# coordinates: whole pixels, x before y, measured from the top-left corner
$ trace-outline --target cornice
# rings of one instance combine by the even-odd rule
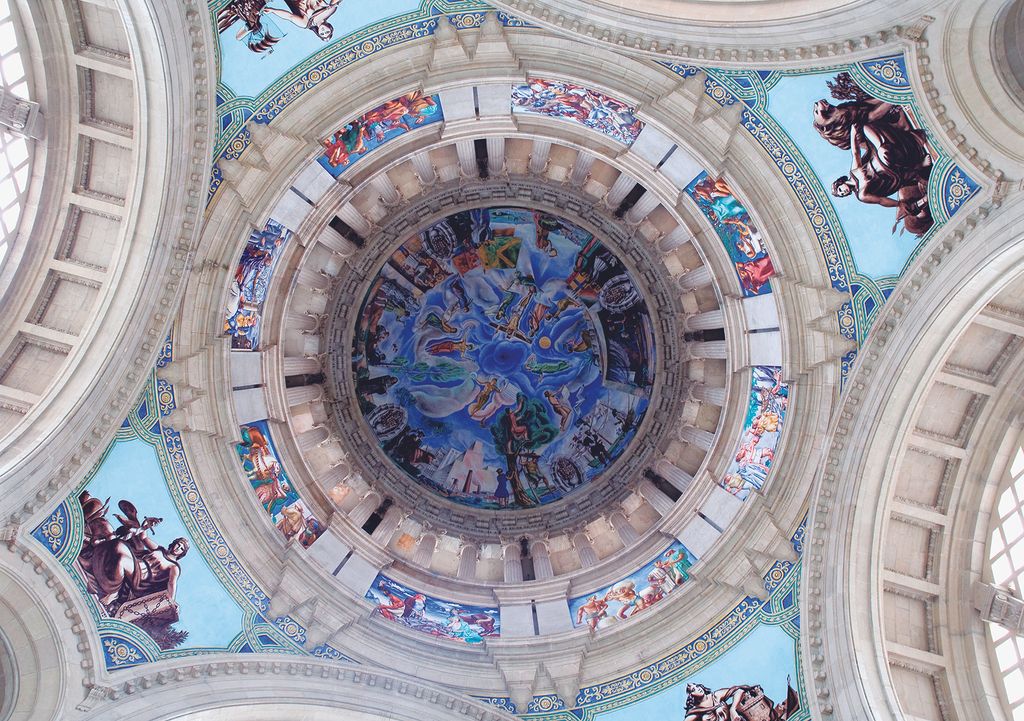
[[[797,67],[813,60],[854,61],[876,53],[879,49],[903,38],[915,38],[931,20],[936,4],[922,0],[880,8],[865,0],[849,3],[842,7],[802,18],[779,18],[774,21],[758,16],[767,12],[762,8],[747,17],[758,19],[747,21],[742,16],[728,22],[706,23],[676,16],[659,18],[644,17],[632,10],[617,10],[579,1],[525,0],[498,0],[494,6],[525,18],[549,31],[621,54],[673,62],[684,61],[699,65],[708,64],[726,68],[769,64],[782,67]],[[779,38],[787,36],[807,39],[804,43],[780,45]],[[735,10],[741,15],[745,10],[741,7]]]
[[[396,718],[438,721],[464,717],[484,721],[510,721],[516,717],[498,708],[447,689],[417,681],[411,677],[368,667],[283,656],[263,656],[253,659],[222,655],[199,663],[166,662],[148,667],[146,672],[110,680],[90,695],[90,705],[82,720],[132,719],[143,711],[151,721],[163,721],[184,713],[248,703],[269,703],[323,705],[338,711],[389,708]],[[191,692],[198,686],[209,690],[201,698]]]

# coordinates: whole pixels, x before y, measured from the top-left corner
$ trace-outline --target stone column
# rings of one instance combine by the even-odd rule
[[[535,540],[531,546],[531,555],[533,559],[535,577],[538,581],[554,577],[553,569],[547,545],[543,540]]]
[[[386,206],[394,206],[400,203],[403,199],[397,188],[385,171],[372,178],[370,183],[373,188],[378,194],[382,203]]]
[[[505,139],[502,137],[488,137],[486,141],[488,153],[488,172],[493,176],[501,175],[504,170],[505,160]]]
[[[318,474],[317,479],[321,487],[325,492],[329,492],[338,485],[342,484],[351,477],[352,473],[351,469],[348,464],[343,462],[328,468],[325,472]]]
[[[680,247],[685,243],[691,241],[692,237],[688,229],[681,225],[676,227],[658,241],[658,249],[663,253],[669,253]]]
[[[328,440],[330,436],[329,431],[324,425],[318,424],[311,429],[298,435],[297,440],[300,449],[308,452]]]
[[[636,184],[636,181],[623,172],[617,179],[607,193],[605,199],[607,206],[613,210],[623,201]]]
[[[523,581],[523,575],[519,543],[515,542],[506,545],[504,548],[504,579],[506,583],[519,583]]]
[[[346,203],[341,206],[337,212],[338,217],[358,234],[363,237],[369,236],[372,227],[370,223],[351,203]]]
[[[380,505],[382,500],[379,494],[373,491],[369,491],[349,513],[349,517],[355,525],[362,526]]]
[[[437,177],[436,171],[432,163],[428,152],[422,152],[411,156],[411,162],[415,172],[421,183],[425,186],[431,185],[436,181]]]
[[[691,426],[685,425],[680,429],[679,436],[680,440],[703,449],[705,451],[710,450],[714,437],[711,432]]]
[[[386,546],[404,518],[404,515],[397,505],[392,504],[385,512],[381,521],[371,534],[371,537]]]
[[[720,308],[715,310],[703,312],[688,316],[684,319],[683,326],[685,331],[691,332],[719,328],[723,328],[725,320],[724,313]]]
[[[470,140],[456,140],[456,149],[458,157],[460,169],[462,176],[466,178],[476,178],[479,174],[477,164],[474,142],[471,138]]]
[[[654,471],[664,478],[681,492],[685,492],[693,481],[693,477],[670,461],[666,459],[660,459],[655,465]],[[651,486],[657,490],[657,488],[651,484]]]
[[[316,331],[318,324],[316,317],[314,315],[305,313],[288,313],[287,318],[288,327],[295,329],[301,332],[311,332]]]
[[[412,557],[412,562],[424,568],[429,568],[431,561],[436,549],[437,541],[437,537],[431,533],[422,535]]]
[[[615,529],[624,545],[629,546],[636,542],[639,537],[639,535],[626,518],[624,512],[618,511],[611,515],[610,520],[611,525]]]
[[[659,204],[659,198],[653,193],[647,190],[638,200],[627,212],[625,216],[625,221],[630,224],[636,225],[643,221]]]
[[[701,383],[695,383],[690,388],[690,394],[694,399],[720,407],[725,407],[726,388],[722,387],[711,387]]]
[[[586,533],[581,531],[572,536],[572,541],[573,545],[581,562],[582,567],[586,568],[596,565],[599,560],[590,540]]]
[[[712,283],[713,277],[710,269],[706,266],[701,266],[697,268],[689,271],[678,277],[677,283],[681,290],[687,291],[706,286]]]
[[[286,388],[286,399],[289,407],[292,407],[319,400],[323,397],[323,390],[319,383],[305,386]]]
[[[316,292],[325,293],[330,286],[330,279],[323,273],[308,267],[303,267],[298,274],[298,283]]]
[[[283,360],[283,371],[285,376],[312,374],[321,372],[321,366],[319,361],[315,358],[301,357],[285,357]]]
[[[354,253],[356,249],[354,245],[335,230],[326,224],[318,236],[317,241],[332,251],[344,257],[348,257]]]
[[[571,184],[578,187],[582,187],[586,182],[589,177],[594,160],[594,156],[582,150],[578,156],[569,174],[568,179]]]
[[[546,169],[549,157],[551,144],[549,141],[541,140],[534,140],[528,165],[530,172],[537,175],[541,175]]]
[[[647,479],[642,479],[638,485],[638,490],[641,496],[663,517],[669,513],[674,506],[674,502],[652,482]]]
[[[458,579],[471,580],[475,579],[479,550],[478,546],[474,544],[465,544],[461,550],[457,575]]]
[[[701,359],[726,359],[728,354],[728,347],[726,341],[691,341],[685,345],[692,358]]]

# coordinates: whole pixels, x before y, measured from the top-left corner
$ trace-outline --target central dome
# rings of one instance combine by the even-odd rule
[[[644,296],[621,260],[591,233],[559,216],[523,208],[487,208],[454,213],[404,242],[390,256],[371,281],[357,316],[353,347],[353,371],[360,412],[386,456],[412,480],[457,503],[484,509],[532,508],[555,501],[601,476],[630,445],[648,408],[655,368],[654,328]]]

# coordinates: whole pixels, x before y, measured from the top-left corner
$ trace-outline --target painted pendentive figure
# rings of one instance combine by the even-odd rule
[[[338,10],[342,0],[282,0],[285,8],[273,7],[270,0],[232,0],[229,4],[219,11],[217,17],[218,32],[223,33],[241,19],[242,25],[236,34],[236,39],[244,41],[250,50],[256,53],[269,53],[285,34],[268,24],[268,16],[285,21],[297,27],[313,32],[320,40],[327,42],[333,38],[334,29],[328,19]]]
[[[699,683],[688,683],[686,689],[687,693],[684,721],[788,721],[800,708],[799,698],[795,690],[789,685],[786,699],[776,705],[766,695],[760,685],[737,685],[713,691],[707,686]]]
[[[835,99],[848,99],[837,106],[822,98],[812,108],[813,125],[822,138],[837,148],[851,151],[851,171],[832,182],[832,194],[839,198],[854,195],[859,201],[898,209],[893,230],[900,225],[913,235],[920,236],[927,232],[934,223],[928,202],[927,189],[933,162],[925,130],[913,127],[905,108],[872,97],[855,83],[848,73],[841,73],[828,84]]]
[[[102,502],[84,490],[79,497],[85,521],[85,531],[77,562],[88,589],[108,616],[134,623],[151,635],[161,648],[170,649],[180,645],[189,634],[172,626],[180,617],[175,595],[181,571],[179,562],[188,552],[189,544],[186,538],[176,538],[166,547],[157,544],[150,536],[163,518],[147,517],[140,520],[135,506],[125,499],[117,504],[122,513],[114,515],[121,524],[115,529],[106,517],[109,501]]]

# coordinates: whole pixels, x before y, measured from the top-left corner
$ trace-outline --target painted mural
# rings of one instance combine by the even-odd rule
[[[85,490],[80,493],[79,500],[85,523],[82,545],[77,562],[89,592],[109,616],[131,622],[143,629],[165,650],[176,648],[188,638],[189,631],[173,627],[180,619],[176,595],[179,579],[186,583],[191,579],[181,579],[183,561],[190,547],[188,539],[180,535],[164,547],[155,541],[157,529],[163,522],[163,517],[145,516],[140,519],[138,510],[130,500],[122,499],[116,503],[121,513],[113,513],[119,525],[115,528],[108,518],[110,499],[100,500]]]
[[[166,658],[207,653],[304,653],[305,628],[289,616],[268,618],[269,600],[227,544],[218,527],[215,512],[206,505],[200,485],[193,476],[180,434],[161,421],[176,408],[174,386],[154,374],[103,456],[84,482],[33,531],[34,538],[62,564],[89,604],[107,669],[118,670]],[[314,656],[348,661],[348,657],[325,643],[310,652]],[[156,368],[171,362],[173,344],[168,339]]]
[[[734,195],[727,182],[721,178],[716,180],[703,171],[686,188],[686,192],[696,203],[722,240],[733,264],[745,298],[771,293],[770,279],[775,273],[771,258],[759,232],[752,222],[745,207]]]
[[[686,685],[685,721],[786,721],[792,718],[800,708],[799,695],[787,681],[786,697],[778,703],[774,703],[766,694],[761,685],[740,684],[714,690],[703,684],[694,682]]]
[[[822,139],[839,150],[849,152],[850,169],[831,183],[831,193],[836,198],[854,198],[858,201],[896,210],[892,233],[898,228],[920,238],[935,224],[926,198],[928,182],[934,160],[926,132],[914,125],[905,107],[873,97],[856,83],[848,72],[842,72],[826,82],[833,100],[845,101],[835,105],[825,98],[815,102],[812,109],[813,126]]]
[[[496,638],[500,636],[500,617],[498,609],[467,605],[438,599],[413,590],[382,574],[378,574],[365,597],[375,604],[375,613],[390,621],[436,637],[471,644],[480,644],[487,638]]]
[[[387,142],[404,134],[413,129],[442,121],[444,113],[438,95],[425,95],[417,90],[376,107],[348,123],[324,142],[325,151],[317,160],[332,176],[337,177],[359,159]]]
[[[127,665],[171,651],[230,648],[243,633],[244,610],[224,588],[196,543],[195,533],[180,513],[177,495],[169,487],[165,477],[172,462],[166,452],[153,385],[119,429],[113,442],[80,488],[75,491],[32,534],[63,563],[90,602],[111,666]]]
[[[661,601],[690,578],[689,569],[698,559],[681,542],[675,541],[656,558],[630,575],[612,585],[569,600],[570,615],[575,627],[587,626],[592,630],[606,629],[626,620]]]
[[[346,38],[362,28],[384,21],[392,20],[416,11],[422,3],[414,0],[211,0],[211,9],[215,11],[216,28],[220,38],[221,82],[236,95],[256,97],[272,83],[308,58],[323,51],[327,45]]]
[[[752,376],[752,385],[743,432],[736,452],[720,483],[724,489],[742,499],[746,499],[752,491],[761,489],[764,485],[773,462],[783,425],[788,403],[789,387],[781,379],[781,368],[766,366],[754,366]]]
[[[255,230],[251,233],[237,265],[233,279],[230,285],[223,331],[230,336],[232,349],[253,350],[259,349],[263,309],[272,276],[285,244],[291,238],[292,232],[270,218],[263,230]]]
[[[763,578],[767,599],[746,595],[715,624],[686,641],[670,653],[638,668],[623,669],[622,675],[582,688],[573,702],[567,704],[555,694],[536,695],[526,708],[518,707],[506,697],[486,697],[482,700],[533,721],[634,721],[650,719],[692,721],[810,721],[801,673],[799,590],[801,562],[776,561]],[[803,555],[806,518],[789,539],[798,557]]]
[[[623,144],[630,145],[636,140],[645,124],[636,117],[634,107],[595,90],[571,83],[530,77],[527,84],[512,86],[512,107],[514,112],[533,113],[576,122],[601,133]]]
[[[767,158],[787,180],[817,239],[834,289],[851,294],[851,303],[837,312],[841,335],[860,345],[896,283],[933,233],[978,195],[982,187],[942,149],[938,138],[926,128],[904,55],[895,55],[827,67],[784,70],[730,70],[661,63],[682,78],[706,72],[705,93],[722,106],[742,104],[742,125],[764,149]],[[841,360],[844,378],[850,371],[857,351],[851,351]]]
[[[491,509],[526,508],[550,503],[593,480],[614,463],[634,438],[648,408],[655,367],[654,329],[644,298],[624,264],[592,234],[556,216],[519,208],[492,208],[457,213],[415,235],[398,248],[372,280],[357,317],[353,365],[356,395],[364,418],[387,456],[409,477],[442,496],[462,504]]]
[[[671,686],[663,684],[659,691],[624,704],[620,702],[608,710],[586,711],[580,718],[602,721],[635,721],[639,719],[662,719],[678,721],[787,721],[808,718],[807,713],[800,713],[802,705],[799,690],[793,687],[799,673],[797,641],[789,624],[777,625],[765,622],[747,630],[745,635],[714,662],[681,674]]]
[[[287,540],[294,538],[306,549],[315,542],[326,528],[306,507],[284,469],[272,440],[271,432],[267,420],[257,422],[241,426],[241,442],[236,445],[236,451],[253,490],[261,504],[270,516],[272,522]]]

